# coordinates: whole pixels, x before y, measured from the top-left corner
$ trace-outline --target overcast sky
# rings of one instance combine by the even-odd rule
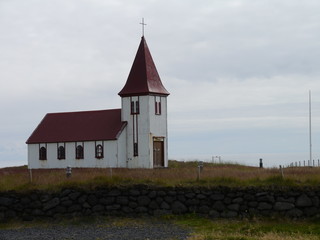
[[[121,98],[117,95],[125,83],[141,38],[141,18],[145,17],[145,37],[163,83],[171,94],[168,98],[169,159],[209,159],[213,156],[219,156],[223,159],[256,166],[259,158],[263,158],[266,167],[309,159],[308,92],[312,91],[312,135],[314,159],[320,158],[320,0],[199,0],[140,0],[136,1],[110,0],[0,0],[0,167],[27,164],[27,147],[24,143],[47,112],[57,112],[120,108]]]

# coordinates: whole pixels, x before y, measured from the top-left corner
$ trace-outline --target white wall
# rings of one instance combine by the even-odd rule
[[[161,112],[160,116],[155,114],[155,109],[154,96],[151,96],[149,99],[150,112],[149,113],[150,123],[151,141],[153,141],[153,137],[163,137],[164,139],[164,162],[166,168],[168,165],[168,138],[167,117],[167,97],[161,96]],[[153,142],[151,142],[151,149],[153,149]],[[153,153],[152,155],[152,164],[153,162]]]
[[[130,97],[122,97],[122,121],[128,121],[127,130],[127,142],[128,166],[131,168],[153,168],[153,137],[164,137],[164,158],[165,166],[166,168],[168,163],[167,138],[167,98],[162,96],[161,99],[161,115],[155,115],[155,109],[154,96],[146,96],[139,96],[140,112],[137,116],[138,126],[138,141],[139,155],[136,157],[133,156],[133,121],[134,115],[131,115],[131,108]],[[133,97],[135,100],[139,97]]]
[[[114,165],[115,167],[126,168],[128,167],[127,156],[127,128],[126,128],[120,133],[122,134],[118,137],[117,144],[117,163]]]
[[[75,168],[89,168],[126,167],[126,132],[124,129],[117,140],[105,141],[97,141],[96,144],[102,144],[104,147],[104,157],[100,159],[95,158],[95,142],[91,141],[83,142],[84,152],[84,159],[76,159],[75,152],[76,145],[75,142],[62,143],[58,143],[59,146],[64,145],[65,147],[66,158],[61,160],[57,159],[57,143],[40,144],[40,146],[47,146],[47,160],[39,160],[39,144],[28,144],[28,168],[36,169],[41,168],[65,168],[68,166]]]

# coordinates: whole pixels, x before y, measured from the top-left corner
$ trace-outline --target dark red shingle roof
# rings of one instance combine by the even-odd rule
[[[155,94],[160,95],[169,95],[169,92],[165,88],[162,83],[154,63],[146,42],[144,36],[142,38],[131,69],[126,83],[122,90],[118,93],[121,97],[130,96]]]
[[[110,110],[87,111],[79,112],[50,113],[45,116],[26,142],[27,144],[38,143],[67,142],[82,141],[109,140],[115,140],[124,128],[127,123],[121,121],[121,109],[114,109]]]

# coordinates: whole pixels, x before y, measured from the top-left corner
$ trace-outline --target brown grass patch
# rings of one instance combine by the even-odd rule
[[[284,179],[282,179],[279,169],[271,168],[262,169],[255,167],[244,166],[235,164],[220,164],[204,163],[204,167],[201,173],[200,181],[197,181],[197,175],[198,171],[197,162],[185,162],[170,161],[169,168],[159,169],[135,169],[115,168],[111,169],[107,168],[72,168],[72,178],[66,178],[65,169],[32,169],[32,183],[30,183],[30,173],[26,166],[0,169],[0,190],[10,190],[14,189],[19,190],[34,188],[39,189],[52,188],[62,185],[77,185],[82,184],[90,186],[95,186],[101,184],[107,184],[111,185],[116,184],[145,184],[169,186],[201,185],[205,186],[218,185],[236,186],[261,185],[272,185],[276,184],[283,185],[317,185],[320,181],[320,168],[300,167],[284,168]]]

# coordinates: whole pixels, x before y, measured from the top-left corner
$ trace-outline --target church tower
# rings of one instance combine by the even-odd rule
[[[122,99],[121,121],[127,121],[127,166],[130,168],[145,168],[168,167],[168,161],[167,116],[167,97],[169,93],[165,88],[162,83],[145,40],[143,35],[126,83],[119,93]]]

